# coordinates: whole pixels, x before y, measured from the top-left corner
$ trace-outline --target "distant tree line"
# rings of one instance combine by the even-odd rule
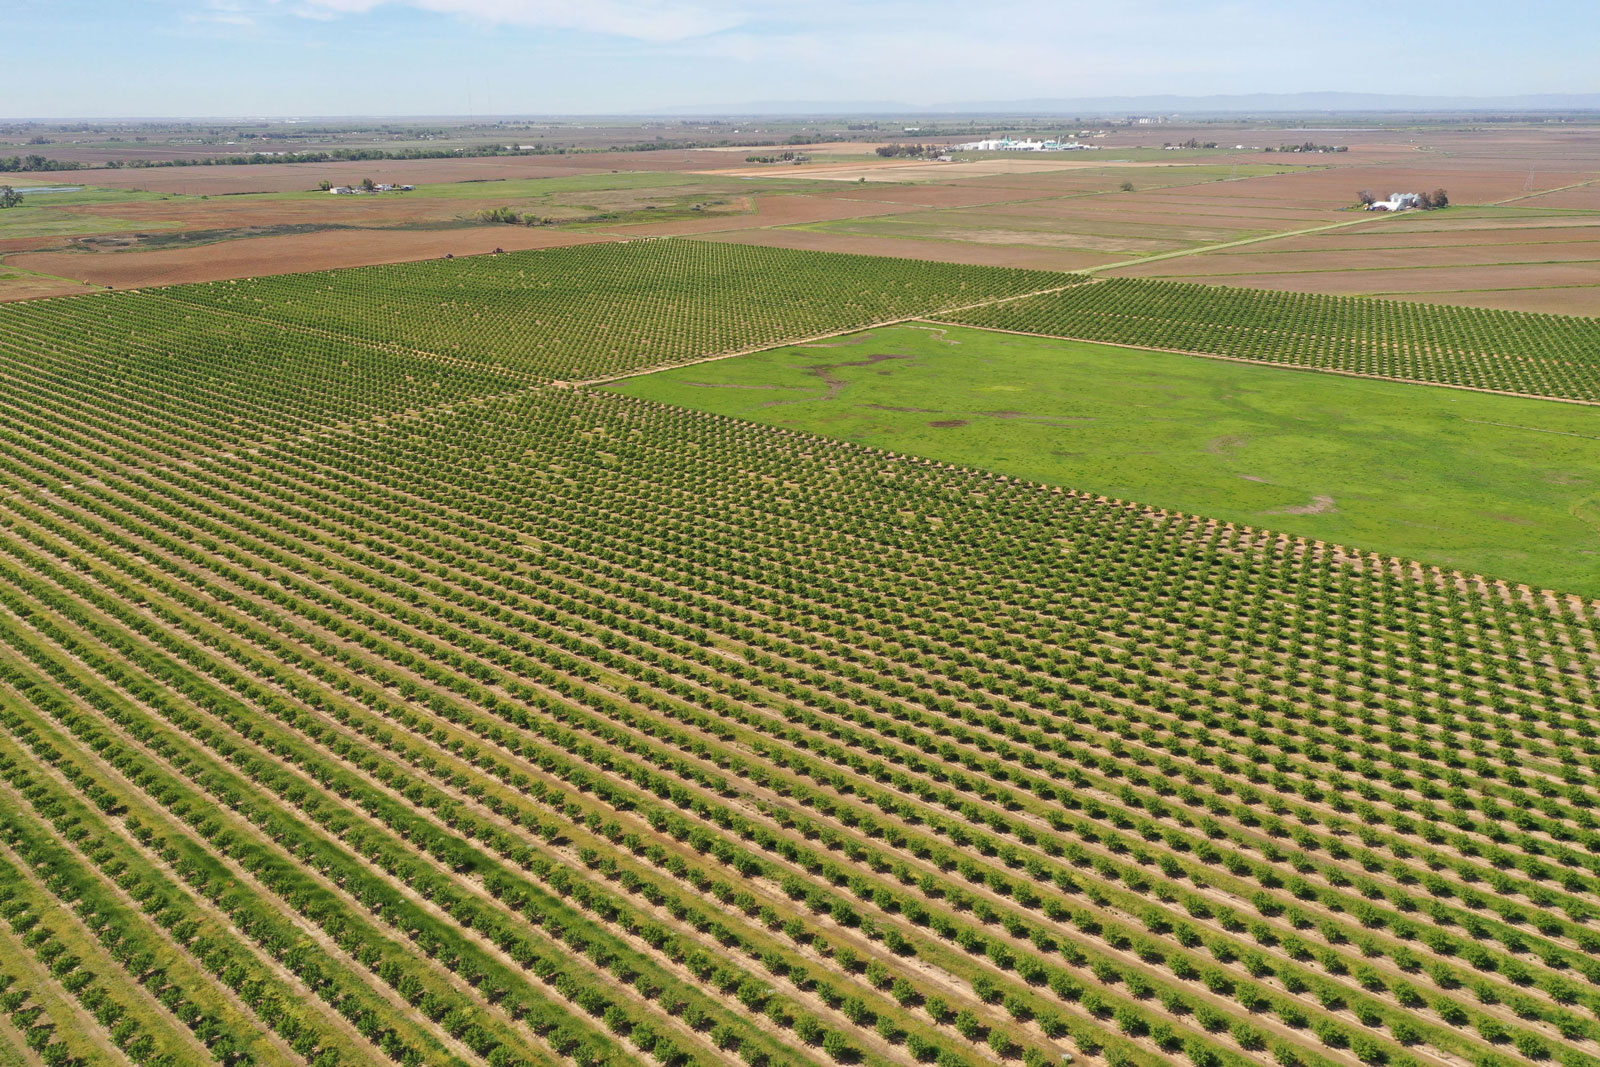
[[[109,169],[132,169],[204,166],[347,162],[381,160],[410,160],[448,158],[565,154],[566,148],[537,146],[529,149],[509,148],[503,145],[481,145],[456,149],[434,148],[378,149],[338,149],[261,154],[214,156],[193,159],[135,160],[112,160],[103,165]]]
[[[137,169],[179,167],[352,162],[358,161],[581,154],[612,151],[629,152],[702,149],[748,144],[757,147],[781,144],[796,145],[817,143],[823,138],[813,135],[794,135],[783,141],[748,142],[725,139],[715,141],[659,140],[612,146],[581,148],[541,144],[526,148],[510,147],[500,144],[488,144],[462,148],[414,148],[392,149],[355,148],[261,154],[223,155],[193,158],[112,160],[104,163],[88,163],[49,159],[40,155],[16,156],[0,159],[0,172],[100,169]]]
[[[1348,151],[1348,146],[1317,144],[1311,141],[1307,141],[1297,145],[1280,145],[1275,151],[1287,153],[1335,153]],[[1264,151],[1273,152],[1274,148],[1268,147]]]
[[[883,157],[914,157],[935,156],[943,153],[947,149],[944,145],[931,144],[927,145],[919,144],[890,144],[877,147],[876,154]]]
[[[58,171],[85,169],[86,164],[74,161],[55,160],[35,153],[23,156],[0,157],[0,173],[8,173],[42,171]]]

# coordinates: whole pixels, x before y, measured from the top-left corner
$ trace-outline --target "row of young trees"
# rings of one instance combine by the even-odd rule
[[[546,379],[583,380],[841,330],[1081,282],[1079,275],[769,248],[678,239],[636,241],[174,287],[159,292],[166,314],[172,304],[313,328],[345,338],[457,357]]]
[[[1430,305],[1368,298],[1260,290],[1141,279],[1115,279],[936,317],[961,324],[1229,356],[1261,361],[1569,399],[1600,400],[1600,322],[1571,316]]]
[[[550,421],[542,422],[539,426],[539,433],[533,437],[546,438],[546,448],[560,448],[560,454],[568,457],[568,462],[581,458],[588,464],[600,464],[604,460],[592,454],[580,450],[578,454],[571,454],[571,442],[562,443],[564,435],[554,428],[562,426],[564,417],[560,409],[560,405],[556,405],[558,409],[549,414]],[[527,434],[514,434],[509,442],[502,442],[501,439],[504,435],[504,428],[490,432],[490,427],[483,427],[483,432],[467,432],[461,435],[461,427],[457,427],[459,436],[451,435],[462,443],[471,442],[477,442],[477,448],[485,448],[485,442],[500,442],[493,447],[497,449],[504,448],[514,451],[521,447],[524,451],[530,440]],[[646,470],[654,469],[662,461],[660,441],[667,436],[661,433],[658,426],[658,431],[644,436],[655,445],[639,446],[629,451],[632,461],[629,468],[635,470],[635,476],[645,474]],[[441,666],[434,683],[444,683],[452,678],[462,678],[456,672],[460,669],[459,664],[453,665],[451,658],[452,654],[442,650],[434,651],[427,651],[427,649],[417,649],[426,655],[427,661],[438,662]],[[402,485],[426,485],[429,475],[423,473],[429,470],[437,470],[437,464],[433,464],[425,459],[411,459],[405,463],[406,471]],[[439,499],[455,499],[459,502],[473,501],[475,509],[483,506],[483,502],[478,502],[474,499],[477,494],[468,492],[464,497],[462,493],[470,483],[470,475],[466,475],[468,480],[455,488],[450,488],[451,484],[450,478],[444,478],[440,481],[435,474],[434,479],[438,484],[438,491],[444,491],[451,496],[443,496]],[[351,448],[349,462],[349,470],[340,478],[360,477],[359,470],[370,469],[374,459],[369,448]],[[683,678],[690,681],[694,676],[692,665],[685,662],[668,662],[662,666],[667,678]],[[583,670],[575,664],[568,664],[567,660],[558,658],[556,662],[563,667],[551,681],[561,681],[564,674],[566,678],[583,678],[590,674],[589,670]],[[511,502],[507,501],[504,507],[495,506],[491,507],[491,514],[498,515],[508,515],[526,514],[526,506],[519,507]],[[536,414],[544,406],[553,404],[549,397],[539,399],[538,406],[525,411],[517,416],[513,421],[524,426],[532,414]],[[293,536],[286,537],[285,544],[295,544],[311,536],[314,540],[321,536],[308,528],[293,531]],[[917,693],[905,693],[892,688],[886,689],[885,693],[892,701],[901,702],[921,695]],[[395,594],[408,587],[416,587],[416,582],[422,581],[421,572],[415,577],[404,577],[395,583]],[[392,523],[392,509],[382,509],[371,518],[370,522],[378,523],[385,522]],[[335,496],[327,496],[332,488],[339,488],[339,483],[335,483],[317,492],[319,496],[323,496],[326,507],[334,507]],[[408,436],[408,445],[403,446],[403,453],[391,454],[385,462],[393,462],[410,451],[417,444]],[[493,645],[486,645],[476,651],[471,651],[476,647],[467,642],[467,645],[461,645],[461,649],[467,649],[467,653],[477,656],[483,656],[488,648],[493,648]],[[309,623],[325,629],[332,623],[326,617],[310,616]],[[212,537],[223,536],[233,523],[227,523],[205,534]],[[627,661],[612,661],[605,661],[602,665],[603,669],[610,670],[619,670]],[[427,430],[430,440],[436,440],[443,437],[442,427],[434,426]],[[763,755],[763,759],[772,766],[782,766],[782,763],[774,763],[779,757],[777,749],[769,755]],[[306,491],[307,486],[302,481],[305,475],[301,475],[301,483],[294,485],[293,493],[302,496]],[[504,568],[497,568],[484,563],[483,576],[504,571]],[[652,689],[662,685],[662,678],[642,678]],[[828,782],[834,771],[818,771],[818,782]],[[362,536],[380,536],[382,529],[382,525],[375,525]],[[287,465],[284,470],[298,469],[305,472],[304,462],[297,461]],[[227,482],[238,483],[244,476],[239,472],[230,472]],[[123,504],[109,514],[106,518],[111,518],[118,514],[126,514],[126,508],[129,504]],[[655,713],[665,713],[673,705],[669,704],[659,705],[652,705]],[[550,603],[550,593],[546,593],[535,599],[533,603]],[[566,641],[556,633],[550,633],[549,637],[541,639],[545,641]],[[842,766],[851,766],[843,755],[834,755],[830,752],[830,757],[842,761]],[[437,445],[447,449],[454,447],[449,440],[441,440]],[[190,511],[189,506],[174,512],[174,518],[178,515],[185,514]],[[937,696],[929,713],[933,713],[940,708]],[[459,637],[452,637],[452,641],[465,641],[469,640],[463,632]],[[256,508],[256,514],[259,518],[254,518],[253,522],[261,522],[261,518],[264,512]],[[586,416],[586,421],[599,415],[601,411],[590,411],[589,416]],[[917,566],[911,565],[907,569],[907,573],[912,574],[917,573]],[[950,822],[938,821],[949,827],[958,827],[958,822]],[[366,627],[364,625],[349,633],[354,637],[355,633],[360,633]],[[978,950],[981,956],[987,959],[987,947]],[[349,494],[350,486],[345,484],[342,488],[342,493]],[[786,482],[793,480],[800,485],[805,485],[805,482],[786,477]],[[281,510],[286,501],[280,501],[274,506]],[[763,667],[762,673],[770,672],[775,667]],[[621,434],[622,440],[628,440],[633,435]],[[689,426],[699,426],[699,421],[691,421]],[[960,801],[955,809],[960,809],[961,803],[971,803],[971,801]],[[953,521],[958,515],[950,511],[950,517]],[[558,643],[557,648],[566,648],[565,643]],[[971,819],[972,815],[962,811],[962,815]],[[343,550],[339,555],[347,555],[350,549]],[[853,768],[850,772],[858,774],[863,772]],[[668,686],[673,691],[677,691],[678,686]],[[163,593],[163,598],[170,597],[171,593]],[[966,519],[970,525],[971,515],[966,515]],[[1026,1005],[1026,1001],[1019,1001],[1019,1006]],[[587,480],[577,480],[581,486]],[[267,490],[267,485],[262,485],[262,492]],[[300,595],[305,595],[311,591],[307,589]],[[979,713],[978,721],[982,721],[983,715]],[[573,490],[581,496],[582,490]],[[862,824],[857,816],[856,825]],[[882,681],[878,681],[877,685],[886,685]],[[827,574],[827,569],[822,569],[821,573]],[[659,469],[654,476],[659,478]],[[421,624],[421,619],[418,620],[415,625]],[[467,685],[475,685],[471,680]],[[494,501],[485,501],[492,505]],[[562,514],[559,509],[555,514]],[[614,437],[608,433],[607,438]],[[218,491],[221,491],[221,486],[218,486]],[[882,538],[882,532],[877,536]],[[363,579],[363,581],[370,581],[370,579]],[[963,744],[970,744],[970,742],[963,742]],[[522,491],[527,491],[525,486]],[[893,804],[890,809],[895,809]],[[1098,992],[1095,997],[1100,997]],[[704,433],[704,427],[700,428]],[[782,672],[778,672],[781,678]],[[571,685],[570,681],[565,685]],[[685,741],[685,747],[689,744]],[[978,763],[981,769],[982,763]],[[353,622],[355,617],[351,616]],[[614,478],[614,473],[610,476]],[[347,503],[345,507],[350,507]],[[590,582],[595,580],[590,578]],[[1202,782],[1207,780],[1202,778]]]
[[[19,983],[14,975],[0,972],[0,1009],[21,1039],[21,1044],[34,1052],[47,1067],[80,1067],[84,1059],[74,1054],[70,1046],[57,1038],[61,1028],[44,1007],[36,1002],[27,986]]]
[[[1413,1063],[1427,1057],[1593,1063],[1600,998],[1596,744],[1588,728],[1600,646],[1588,611],[1381,560],[616,396],[527,384],[531,377],[429,354],[394,312],[437,302],[457,324],[512,310],[554,280],[522,266],[459,276],[418,273],[435,292],[379,288],[388,316],[369,331],[337,276],[288,279],[235,305],[215,288],[42,304],[0,322],[7,376],[0,390],[0,686],[11,839],[72,880],[71,899],[163,898],[132,930],[193,958],[180,983],[190,1004],[255,981],[303,981],[315,1057],[377,1055],[400,1062],[638,1061],[768,1064],[1054,1062],[1068,1049],[1120,1063]],[[1333,303],[1301,308],[1299,322],[1345,338],[1440,336],[1405,311]],[[618,259],[565,301],[641,315],[639,264]],[[703,292],[729,261],[677,248],[650,262],[685,272],[666,289]],[[1506,320],[1454,318],[1439,366],[1505,334]],[[688,346],[722,339],[709,295],[667,315]],[[408,377],[426,366],[452,398],[514,394],[481,404],[414,404]],[[929,300],[933,281],[887,274],[883,306]],[[229,360],[220,338],[264,319],[259,353]],[[312,385],[354,358],[363,374],[324,399]],[[611,357],[592,344],[570,366],[590,376]],[[796,329],[790,311],[769,308],[764,329]],[[277,1029],[248,997],[263,1042]],[[1536,316],[1513,324],[1568,337]]]

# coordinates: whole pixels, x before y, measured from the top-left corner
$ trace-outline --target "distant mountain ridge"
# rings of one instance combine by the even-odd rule
[[[667,115],[883,115],[1104,114],[1110,113],[1157,114],[1298,114],[1368,112],[1461,111],[1577,111],[1600,110],[1600,93],[1550,93],[1479,97],[1317,91],[1293,93],[1263,93],[1196,96],[1172,95],[1118,96],[911,104],[901,101],[764,101],[732,107],[680,107],[661,112]]]

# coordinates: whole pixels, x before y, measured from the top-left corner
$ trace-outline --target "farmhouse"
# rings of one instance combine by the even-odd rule
[[[952,151],[1052,151],[1097,150],[1100,146],[1086,145],[1075,142],[1063,142],[1055,140],[1046,140],[1040,141],[1028,139],[1020,140],[1007,137],[995,139],[987,139],[968,143],[949,146]]]
[[[415,186],[408,184],[381,183],[374,185],[369,188],[364,186],[334,186],[327,190],[331,195],[369,195],[386,192],[414,191]]]
[[[1399,211],[1414,208],[1421,206],[1422,200],[1421,195],[1417,193],[1392,193],[1386,201],[1374,201],[1366,206],[1367,211]]]

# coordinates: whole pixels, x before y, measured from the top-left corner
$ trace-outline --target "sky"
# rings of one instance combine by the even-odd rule
[[[286,0],[0,0],[5,30],[0,48],[0,118],[375,115],[646,114],[685,108],[732,110],[770,102],[897,102],[918,107],[963,102],[1165,94],[1198,95],[1325,90],[1459,96],[1600,92],[1600,5],[1590,0],[1529,0],[1515,7],[1468,0],[1451,5],[1311,0],[1053,0]]]

